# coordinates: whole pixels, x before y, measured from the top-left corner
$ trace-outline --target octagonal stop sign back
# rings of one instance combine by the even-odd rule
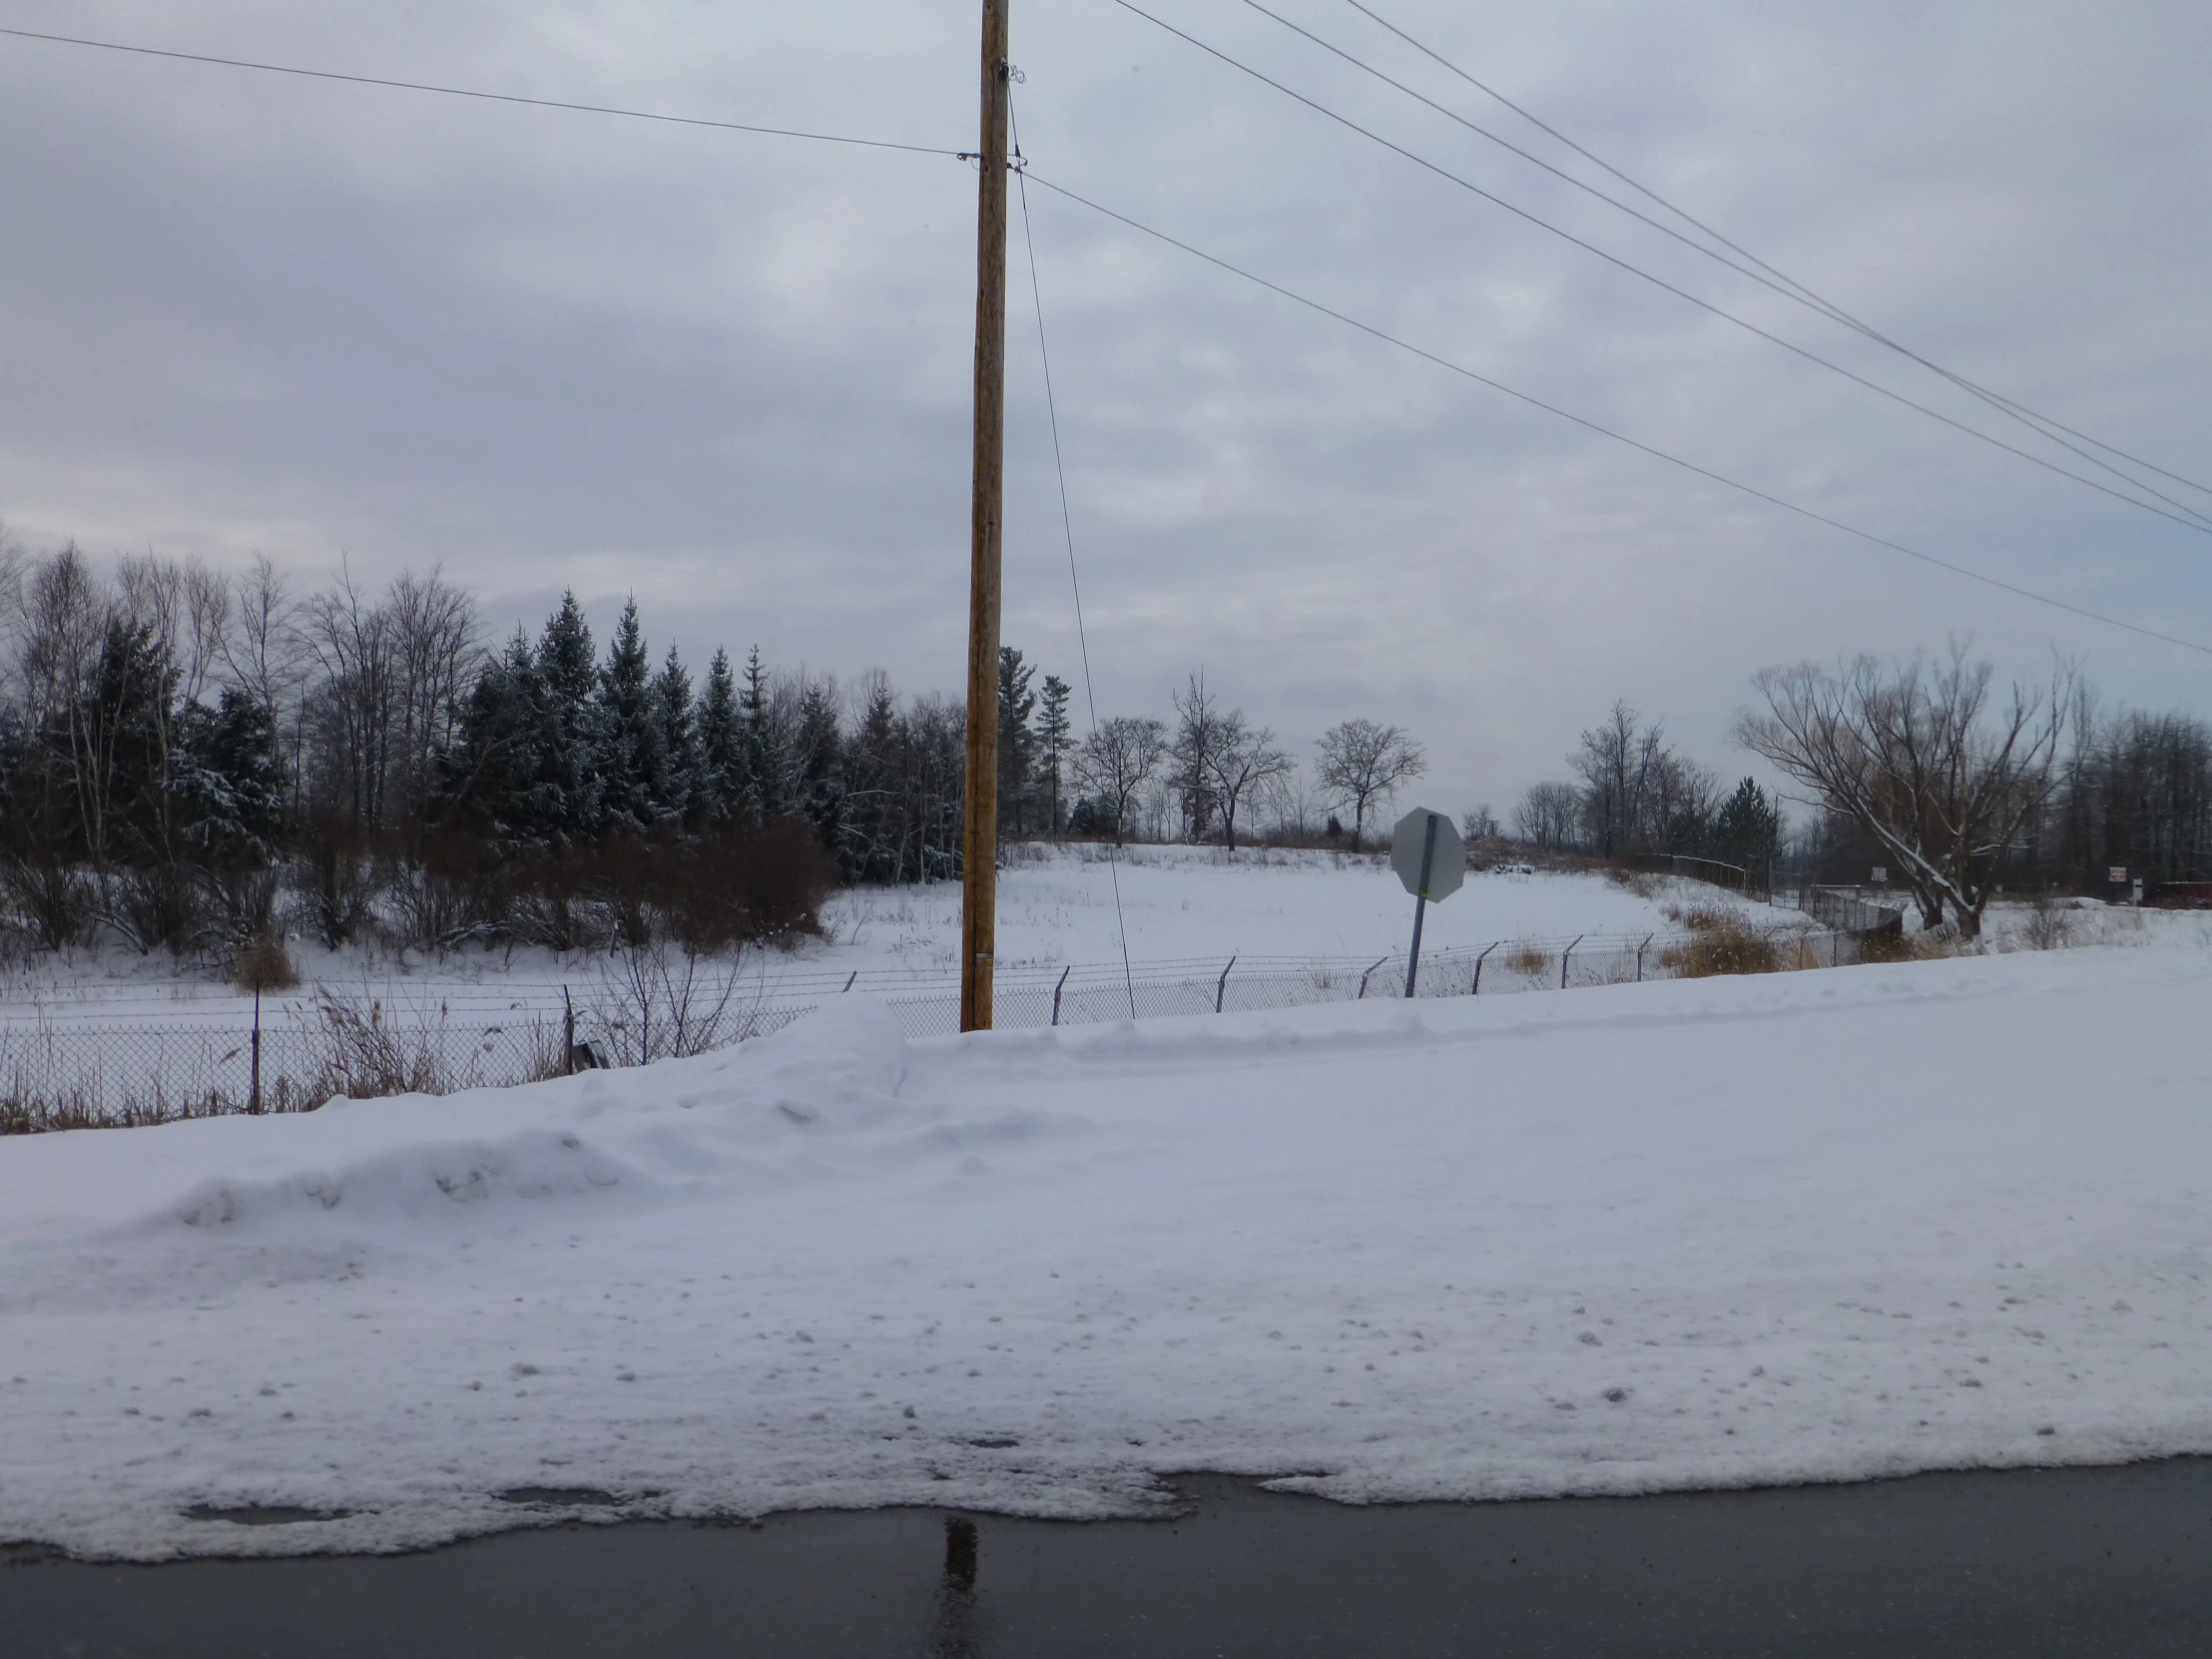
[[[1462,886],[1465,870],[1465,847],[1459,832],[1448,816],[1417,808],[1403,817],[1392,830],[1390,862],[1408,892],[1433,902],[1441,900]],[[1434,821],[1435,832],[1425,891],[1422,884],[1422,864],[1430,821]]]

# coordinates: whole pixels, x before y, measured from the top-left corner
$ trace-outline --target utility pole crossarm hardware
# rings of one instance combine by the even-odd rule
[[[995,862],[997,842],[998,693],[1001,611],[1004,346],[1009,107],[1009,0],[982,0],[981,113],[971,528],[971,581],[968,656],[966,762],[963,822],[963,884],[960,1030],[991,1028],[995,929]]]

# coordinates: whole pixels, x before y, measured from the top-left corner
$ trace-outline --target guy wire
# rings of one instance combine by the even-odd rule
[[[1072,520],[1041,299],[1040,287],[1018,131],[1009,94],[1009,122],[1012,129],[1015,177],[1031,282],[1059,495],[1090,726],[1094,738],[1099,728],[1072,529]],[[1119,826],[1117,822],[1115,839],[1109,842],[1109,863],[1130,1015],[1136,1017],[1132,970],[1118,878]]]

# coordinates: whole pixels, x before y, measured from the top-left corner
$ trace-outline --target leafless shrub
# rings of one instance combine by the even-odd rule
[[[394,868],[384,882],[386,907],[397,942],[440,954],[471,942],[490,942],[511,934],[515,913],[512,860],[487,840],[437,832],[426,838],[417,857]]]
[[[40,949],[58,952],[88,940],[96,907],[96,895],[89,876],[46,849],[34,847],[25,853],[0,856],[0,889],[17,918]]]
[[[1635,896],[1648,900],[1657,896],[1658,883],[1651,874],[1618,866],[1610,866],[1605,873],[1607,879]]]
[[[360,935],[371,919],[375,884],[372,868],[359,834],[349,823],[335,813],[316,815],[299,836],[300,854],[293,872],[293,884],[300,896],[300,919],[317,940],[335,950]]]
[[[138,867],[126,867],[113,871],[99,883],[101,916],[136,949],[145,954],[161,948],[179,956],[205,942],[206,932],[199,885],[189,865],[165,861]]]
[[[754,1033],[760,1010],[760,991],[745,994],[740,953],[714,958],[669,935],[642,928],[624,938],[601,966],[596,991],[578,1020],[604,1058],[622,1066],[706,1053]]]
[[[565,848],[548,848],[517,860],[516,885],[508,920],[515,938],[524,943],[540,945],[558,952],[603,948],[616,936],[614,910],[594,897],[585,856]]]
[[[2028,905],[2018,935],[2024,947],[2035,950],[2050,950],[2069,946],[2074,940],[2074,917],[2071,905],[2048,891],[2036,893]]]
[[[290,989],[298,983],[298,975],[280,939],[269,933],[261,933],[251,938],[234,953],[231,963],[231,981],[243,991],[257,992]]]
[[[243,866],[204,868],[197,873],[207,932],[221,945],[236,952],[255,939],[276,936],[276,905],[282,889],[281,871],[273,866],[251,867]]]

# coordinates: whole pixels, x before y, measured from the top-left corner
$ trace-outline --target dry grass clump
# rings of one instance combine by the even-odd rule
[[[1927,933],[1909,936],[1901,929],[1896,931],[1879,931],[1860,935],[1857,941],[1860,961],[1871,964],[1891,964],[1933,958],[1954,954],[1955,941],[1943,936]]]
[[[1688,905],[1670,904],[1664,907],[1662,913],[1669,919],[1696,933],[1742,925],[1740,913],[1732,908],[1722,905],[1693,903]]]
[[[1753,931],[1734,913],[1692,909],[1684,912],[1683,920],[1693,928],[1690,940],[1668,947],[1661,955],[1660,964],[1678,976],[1688,978],[1781,971],[1785,964],[1772,939]],[[1702,923],[1689,920],[1693,915],[1701,917]]]
[[[149,1091],[125,1088],[112,1101],[97,1080],[92,1084],[48,1091],[15,1087],[0,1095],[0,1136],[40,1134],[87,1129],[133,1128],[247,1113],[247,1103],[216,1093],[172,1097],[158,1083]],[[264,1112],[295,1112],[313,1109],[286,1086],[265,1097]]]
[[[290,989],[298,984],[299,976],[280,939],[267,932],[261,932],[248,939],[234,954],[231,964],[232,981],[241,991],[264,992]]]
[[[380,998],[368,998],[363,1002],[339,996],[319,985],[316,990],[316,1075],[308,1090],[322,1101],[341,1095],[353,1100],[411,1093],[444,1094],[457,1087],[444,1060],[441,1022],[387,1020]]]
[[[1605,872],[1607,879],[1635,896],[1648,900],[1656,897],[1659,889],[1657,879],[1648,873],[1621,867],[1609,867]]]
[[[1522,943],[1508,946],[1504,962],[1510,971],[1524,976],[1533,977],[1548,973],[1551,954],[1540,945]]]

